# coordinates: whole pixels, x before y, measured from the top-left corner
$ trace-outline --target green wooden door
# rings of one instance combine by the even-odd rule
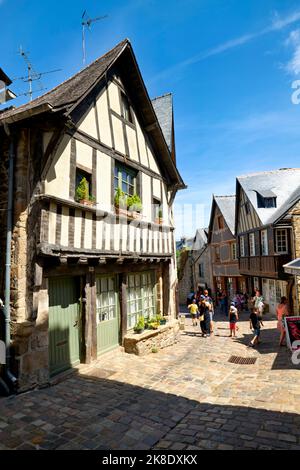
[[[78,280],[71,277],[69,278],[55,278],[49,279],[49,355],[50,375],[54,375],[67,369],[79,363],[80,361],[80,310],[79,305]]]
[[[96,301],[97,323],[97,353],[100,355],[118,346],[119,344],[119,299],[117,287],[117,276],[100,276],[96,278]]]

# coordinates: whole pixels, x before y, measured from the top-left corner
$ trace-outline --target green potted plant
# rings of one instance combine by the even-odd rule
[[[89,195],[89,185],[87,179],[83,177],[78,185],[76,189],[76,200],[80,203],[86,205],[93,205],[95,202],[95,198]]]
[[[136,193],[131,196],[128,197],[127,202],[128,211],[129,211],[131,216],[134,218],[138,218],[143,208],[141,200],[139,196]]]
[[[156,318],[157,323],[159,323],[161,325],[165,325],[166,323],[166,318],[161,315],[163,314],[159,313]]]
[[[135,333],[140,334],[144,331],[145,325],[145,320],[143,316],[140,316],[134,328]]]
[[[127,203],[128,205],[127,199],[128,199],[125,193],[119,188],[116,191],[114,201],[115,206],[117,214],[127,215]]]

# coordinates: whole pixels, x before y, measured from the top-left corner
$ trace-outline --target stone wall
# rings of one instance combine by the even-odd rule
[[[199,285],[203,286],[204,284],[208,288],[213,290],[214,287],[213,282],[210,245],[206,245],[205,247],[198,251],[194,251],[192,255],[193,273],[193,281],[194,287],[195,293]],[[202,264],[204,269],[203,275],[204,276],[200,277],[199,272],[199,265]]]
[[[292,216],[292,223],[294,240],[294,244],[295,258],[300,258],[300,202],[299,202],[291,209],[290,213]],[[298,312],[296,313],[300,314],[300,276],[296,276],[295,297],[295,301],[297,298],[297,302],[295,302],[295,307],[298,303]]]
[[[178,283],[179,305],[186,305],[187,296],[190,292],[193,285],[192,265],[191,262],[191,251],[185,250],[180,254],[179,266]]]
[[[172,321],[156,330],[145,330],[145,332],[141,334],[129,334],[125,336],[124,341],[124,348],[125,352],[131,354],[135,354],[139,356],[143,356],[148,354],[152,352],[172,345],[179,341],[180,332],[179,329],[179,321]]]

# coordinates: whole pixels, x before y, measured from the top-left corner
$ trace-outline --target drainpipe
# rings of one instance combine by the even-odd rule
[[[7,126],[5,129],[10,138],[9,157],[8,189],[7,221],[6,251],[5,276],[5,305],[4,309],[5,317],[5,334],[6,356],[5,374],[10,390],[15,390],[17,382],[16,377],[10,372],[10,361],[11,333],[10,324],[11,320],[10,311],[11,269],[11,244],[12,236],[13,214],[13,187],[14,165],[14,156],[15,150],[14,145],[14,141]]]

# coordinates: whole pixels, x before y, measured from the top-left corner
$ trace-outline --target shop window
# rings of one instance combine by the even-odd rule
[[[141,274],[132,274],[128,275],[127,282],[128,287],[127,292],[127,329],[129,330],[133,329],[140,316],[152,318],[156,315],[156,298],[155,275],[153,272],[146,272]]]

